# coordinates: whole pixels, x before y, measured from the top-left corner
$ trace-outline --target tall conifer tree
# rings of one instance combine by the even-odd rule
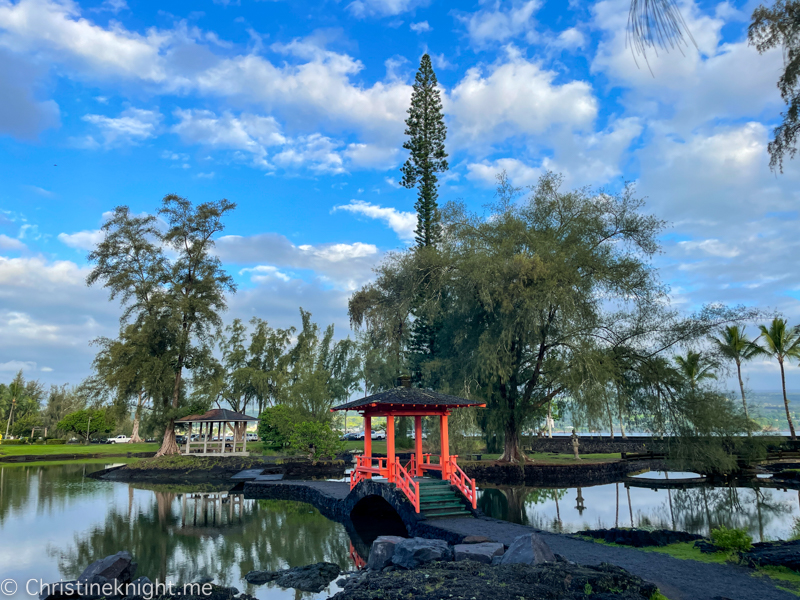
[[[418,251],[435,250],[441,238],[441,228],[438,204],[438,173],[448,170],[447,155],[445,148],[446,130],[437,79],[428,54],[423,54],[415,80],[405,131],[408,138],[403,147],[411,153],[401,169],[403,174],[402,185],[409,189],[416,187],[418,192],[415,207],[418,219],[415,234],[416,247]],[[407,351],[413,383],[423,387],[435,384],[425,377],[423,365],[434,358],[436,333],[435,326],[427,316],[425,305],[430,299],[427,290],[430,283],[426,274],[421,283],[413,312],[415,318]],[[401,420],[399,435],[404,437],[408,424]]]
[[[435,247],[440,237],[440,220],[437,202],[438,194],[438,182],[437,173],[448,171],[447,155],[445,148],[446,129],[442,108],[440,93],[437,87],[437,79],[428,54],[422,56],[419,69],[416,75],[405,131],[408,139],[402,147],[411,153],[401,169],[403,176],[401,184],[408,189],[418,187],[418,198],[415,206],[418,216],[415,238],[418,247]]]

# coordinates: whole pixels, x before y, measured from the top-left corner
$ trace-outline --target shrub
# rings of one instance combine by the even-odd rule
[[[299,453],[310,453],[314,459],[335,457],[337,453],[343,451],[344,446],[340,441],[336,432],[326,423],[308,421],[294,425],[289,444],[290,449]]]
[[[289,445],[291,435],[296,424],[302,419],[298,412],[284,405],[279,405],[266,409],[260,414],[258,429],[258,434],[265,447],[275,450],[281,450]]]
[[[711,530],[711,537],[714,544],[719,550],[726,552],[744,552],[752,549],[752,537],[746,533],[744,529],[729,529],[724,526]]]
[[[45,441],[46,446],[47,445],[62,445],[66,443],[66,439],[49,439]]]
[[[8,446],[15,445],[22,445],[26,444],[26,440],[24,439],[7,440],[3,439],[5,440],[0,441],[0,445],[4,445]]]

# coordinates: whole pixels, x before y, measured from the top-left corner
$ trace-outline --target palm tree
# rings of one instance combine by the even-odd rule
[[[780,366],[783,396],[787,420],[789,425],[791,439],[795,441],[796,435],[790,412],[786,389],[784,363],[787,358],[800,358],[800,327],[787,327],[787,320],[777,317],[770,323],[769,328],[763,325],[759,326],[761,333],[756,342],[763,339],[763,343],[757,346],[757,354],[771,356],[777,359]]]
[[[681,373],[689,383],[693,393],[699,384],[704,380],[711,379],[717,379],[715,371],[718,363],[700,353],[689,350],[685,356],[675,356],[674,359],[678,366]]]
[[[720,332],[721,336],[711,338],[719,351],[723,356],[735,362],[738,376],[745,417],[749,420],[741,369],[742,362],[749,360],[759,352],[758,348],[748,338],[745,332],[745,327],[738,325],[732,325],[723,328]]]

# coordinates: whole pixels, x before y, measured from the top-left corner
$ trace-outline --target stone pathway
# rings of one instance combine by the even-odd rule
[[[314,489],[335,500],[343,500],[350,492],[350,487],[349,483],[342,482],[320,481],[291,480],[271,481],[260,480],[256,479],[249,485],[256,486],[275,486],[279,485],[290,486],[301,486]]]
[[[533,532],[540,534],[554,552],[580,564],[594,565],[606,562],[619,566],[657,585],[663,594],[671,600],[709,600],[722,597],[734,600],[796,600],[796,596],[780,589],[770,580],[764,577],[754,577],[752,570],[732,564],[712,564],[676,559],[666,555],[629,548],[607,546],[574,538],[564,535],[545,532],[524,526],[488,518],[466,519],[431,519],[428,524],[456,534],[486,536],[508,545],[518,536]]]

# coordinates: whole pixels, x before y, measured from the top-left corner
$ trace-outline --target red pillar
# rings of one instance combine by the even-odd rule
[[[391,483],[395,481],[394,473],[395,471],[395,451],[394,418],[391,414],[386,417],[386,431],[388,479]]]
[[[415,441],[416,463],[416,473],[412,473],[412,476],[420,477],[423,475],[422,466],[423,457],[422,446],[422,416],[417,415],[415,418],[414,424],[415,430]]]
[[[440,443],[441,447],[440,452],[440,459],[442,466],[442,479],[449,479],[449,465],[450,461],[449,452],[448,417],[447,414],[440,415]]]
[[[372,457],[371,430],[371,416],[365,414],[364,419],[364,457]]]

